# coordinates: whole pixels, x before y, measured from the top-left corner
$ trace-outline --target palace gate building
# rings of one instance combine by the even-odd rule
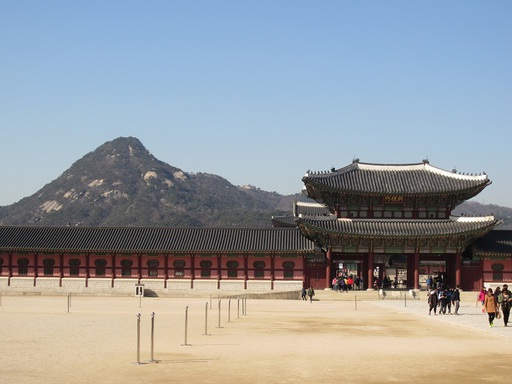
[[[325,287],[329,286],[333,277],[344,271],[363,278],[370,287],[374,284],[379,287],[392,280],[400,287],[420,290],[428,275],[453,286],[459,285],[473,289],[482,282],[471,272],[472,264],[463,262],[465,252],[474,241],[489,232],[499,223],[492,215],[484,217],[454,217],[450,214],[456,206],[481,192],[490,182],[486,174],[469,175],[446,171],[431,166],[427,160],[417,164],[387,165],[362,163],[355,159],[352,164],[340,169],[317,173],[308,172],[303,178],[305,195],[319,203],[327,210],[321,215],[300,214],[296,221],[302,233],[317,244],[325,253]]]
[[[431,166],[427,160],[417,164],[386,165],[362,163],[356,160],[348,166],[324,172],[307,172],[303,178],[305,194],[310,200],[295,202],[292,216],[272,218],[273,228],[72,227],[16,226],[0,226],[0,290],[44,290],[89,293],[132,293],[137,283],[159,295],[179,291],[228,291],[239,292],[296,291],[306,285],[319,289],[330,288],[332,279],[343,272],[364,278],[364,290],[396,279],[398,289],[423,289],[428,275],[451,285],[460,284],[463,290],[474,290],[507,282],[512,284],[512,232],[493,229],[500,223],[491,215],[483,217],[453,216],[452,211],[461,203],[475,196],[491,183],[486,174],[470,175],[447,171]]]

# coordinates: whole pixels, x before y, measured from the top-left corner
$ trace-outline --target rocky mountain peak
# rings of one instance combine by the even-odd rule
[[[7,207],[0,207],[0,225],[65,225],[110,226],[261,226],[270,226],[270,219],[286,197],[271,192],[247,190],[234,186],[220,176],[201,173],[191,174],[156,159],[136,137],[121,137],[105,143],[75,162],[58,178],[45,186],[33,195]],[[291,209],[291,198],[290,203],[285,205]]]

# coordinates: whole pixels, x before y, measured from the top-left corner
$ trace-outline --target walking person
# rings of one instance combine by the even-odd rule
[[[301,293],[301,297],[303,301],[307,301],[307,294],[306,289],[303,285]]]
[[[478,294],[477,297],[477,305],[479,301],[482,306],[484,304],[485,296],[486,296],[486,292],[485,288],[482,288]]]
[[[497,303],[498,301],[499,295],[501,294],[501,290],[499,286],[495,288],[494,293],[495,299]]]
[[[460,290],[460,285],[457,285],[455,289],[453,291],[451,298],[452,301],[454,306],[454,315],[459,315],[458,310],[459,312],[460,304],[460,293],[459,288]]]
[[[340,277],[338,285],[339,285],[339,292],[342,292],[346,290],[346,286],[345,281],[343,277]]]
[[[310,303],[312,303],[313,297],[315,294],[314,290],[312,286],[310,286],[307,292],[307,296],[308,295],[310,299]]]
[[[447,310],[449,315],[451,315],[452,298],[453,290],[451,287],[447,287],[445,291],[445,295],[446,307]],[[446,310],[445,311],[446,313]]]
[[[485,297],[483,307],[484,311],[487,312],[488,316],[489,326],[491,329],[494,325],[493,322],[495,318],[496,313],[498,309],[498,305],[493,292],[492,288],[489,288]]]
[[[439,289],[438,298],[438,302],[440,307],[439,312],[439,314],[446,314],[447,302],[446,292],[444,288],[440,288],[442,289]]]
[[[433,290],[429,291],[428,298],[429,310],[429,314],[430,316],[433,309],[434,311],[434,315],[437,315],[438,298],[438,294],[436,289],[431,289]]]
[[[501,307],[503,318],[504,326],[507,327],[509,319],[511,306],[512,304],[512,292],[508,290],[508,285],[504,284],[500,295],[498,299],[498,302]]]

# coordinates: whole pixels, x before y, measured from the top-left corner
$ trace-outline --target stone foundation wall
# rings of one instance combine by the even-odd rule
[[[167,290],[170,291],[187,291],[191,290],[191,280],[189,279],[181,279],[177,280],[173,279],[168,279],[167,282]]]
[[[135,285],[139,284],[139,279],[124,278],[120,279],[102,278],[91,278],[69,277],[60,279],[55,277],[38,277],[34,286],[34,277],[11,277],[10,282],[8,277],[0,277],[0,289],[4,292],[20,292],[48,294],[63,294],[67,292],[94,295],[135,295]],[[216,294],[245,294],[252,293],[256,294],[289,291],[299,291],[302,287],[302,281],[273,281],[273,290],[271,280],[250,280],[246,282],[242,280],[220,280],[220,286],[218,280],[214,279],[202,280],[198,279],[193,281],[193,288],[191,288],[192,281],[188,279],[141,279],[140,284],[143,284],[148,296],[162,296],[178,294],[202,294],[212,292]],[[246,283],[246,289],[243,288]]]
[[[36,285],[34,285],[38,288],[45,289],[60,289],[60,280],[59,278],[49,277],[40,277],[36,278]]]
[[[86,287],[86,279],[84,278],[63,278],[61,283],[63,291],[70,291],[74,292],[79,291],[79,292],[83,291]]]
[[[299,291],[302,289],[303,283],[302,281],[297,281],[285,280],[281,281],[277,280],[278,281],[274,281],[274,291]]]
[[[217,287],[218,281],[216,280],[194,280],[193,287],[194,290],[199,291],[208,291],[206,292],[213,291],[217,291]]]
[[[89,278],[88,281],[88,290],[94,291],[95,289],[102,290],[110,290],[112,286],[112,279],[106,278]]]
[[[121,292],[130,293],[135,292],[135,285],[140,283],[138,279],[128,279],[124,278],[122,279],[114,279],[114,287],[117,291]],[[141,283],[144,284],[144,282]]]
[[[271,281],[267,280],[250,280],[248,281],[247,282],[247,291],[254,292],[263,292],[270,291],[271,289]]]
[[[225,291],[243,291],[244,289],[244,281],[236,280],[221,280],[220,283],[220,290]]]
[[[10,287],[16,289],[16,288],[27,289],[33,289],[34,287],[34,277],[12,277],[10,281]]]

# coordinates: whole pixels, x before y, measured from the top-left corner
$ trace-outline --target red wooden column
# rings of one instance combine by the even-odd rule
[[[373,282],[374,262],[374,254],[372,249],[368,254],[367,263],[368,268],[367,273],[367,289],[369,290],[373,290]]]
[[[13,261],[13,252],[9,252],[8,255],[8,265],[9,269],[8,276],[8,286],[10,286],[11,280],[13,276],[13,268],[14,270]]]
[[[87,289],[90,276],[90,267],[91,269],[90,262],[90,253],[86,253],[85,256],[85,266],[86,270],[85,275],[86,280],[85,282],[85,286]]]
[[[455,286],[457,286],[461,284],[461,278],[462,258],[462,251],[459,249],[456,254],[455,259]]]
[[[414,279],[413,288],[416,290],[420,289],[419,288],[419,259],[420,257],[418,249],[416,249],[414,256]]]
[[[195,254],[191,254],[190,258],[191,264],[191,270],[190,274],[191,280],[191,287],[189,288],[193,289],[194,288],[195,270]]]
[[[249,278],[248,274],[249,270],[248,269],[249,257],[248,255],[244,255],[243,257],[244,267],[244,290],[247,290],[247,287]]]
[[[327,262],[326,270],[325,287],[327,289],[331,287],[331,283],[332,277],[331,278],[332,260],[332,254],[331,247],[328,247],[326,254]]]
[[[271,290],[274,290],[275,272],[275,255],[271,255],[270,258],[270,267],[271,273],[270,277],[271,281]]]
[[[164,289],[168,288],[167,287],[167,283],[169,278],[169,261],[170,255],[168,254],[163,254],[164,260]]]
[[[307,285],[307,256],[305,255],[303,255],[302,264],[303,274],[302,279],[303,283],[303,287],[306,287]]]
[[[115,286],[116,272],[116,255],[117,254],[113,253],[111,255],[111,288],[114,288]]]
[[[59,255],[60,268],[59,269],[59,287],[62,287],[62,281],[64,274],[64,255],[65,254],[61,253]]]
[[[142,283],[142,255],[143,254],[139,253],[137,255],[137,265],[138,263],[137,273],[138,277],[137,275],[138,282],[139,284]],[[149,276],[149,273],[148,274]]]
[[[217,289],[219,289],[221,288],[222,270],[222,256],[223,255],[219,254],[217,256],[217,276],[218,274],[217,283]]]
[[[34,288],[36,285],[37,279],[39,276],[38,272],[39,264],[39,256],[37,252],[34,255],[34,265],[33,284]]]

